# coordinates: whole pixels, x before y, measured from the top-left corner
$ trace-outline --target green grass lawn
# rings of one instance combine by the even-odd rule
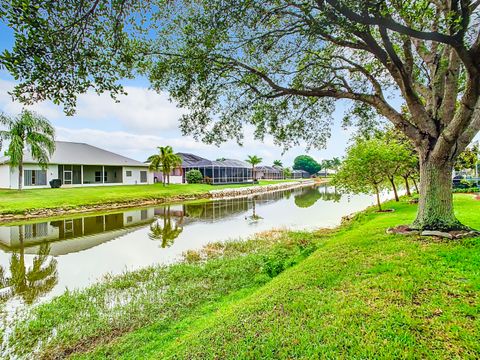
[[[164,187],[161,183],[152,185],[110,186],[93,187],[25,190],[21,191],[0,189],[0,214],[19,214],[34,210],[58,208],[73,208],[85,205],[94,205],[138,200],[161,199],[165,199],[177,197],[186,197],[206,193],[212,190],[217,189],[250,186],[253,185],[237,184],[212,186],[204,184],[172,184]],[[281,181],[260,181],[260,185],[265,185],[277,183]]]
[[[48,356],[69,354],[76,358],[115,359],[217,359],[414,358],[448,359],[457,358],[479,358],[480,351],[480,238],[450,241],[385,234],[385,228],[412,221],[416,208],[411,204],[390,202],[385,206],[397,210],[392,213],[376,213],[371,209],[336,230],[312,233],[290,232],[263,236],[248,243],[232,243],[218,255],[215,246],[205,251],[215,254],[212,259],[181,264],[169,270],[150,269],[120,276],[85,291],[69,293],[35,310],[29,319],[18,324],[11,343],[28,352],[55,330],[57,334],[39,348]],[[455,195],[456,212],[461,222],[480,229],[480,202],[469,195]],[[116,292],[130,294],[132,302],[114,307],[107,300],[114,301]],[[191,257],[194,261],[199,255],[194,253]]]

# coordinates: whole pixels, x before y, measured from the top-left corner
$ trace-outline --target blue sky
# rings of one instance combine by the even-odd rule
[[[258,155],[264,159],[264,164],[270,164],[277,159],[281,159],[286,166],[291,166],[295,157],[306,152],[305,146],[294,147],[282,155],[282,148],[274,145],[272,139],[268,137],[262,142],[253,140],[253,130],[246,127],[244,145],[240,146],[234,142],[225,143],[219,147],[204,144],[182,135],[178,128],[178,119],[183,111],[170,102],[166,93],[158,94],[148,89],[148,81],[142,78],[124,83],[128,95],[120,98],[120,103],[116,103],[106,94],[99,96],[93,93],[89,93],[79,96],[77,115],[66,117],[61,108],[49,102],[35,104],[32,109],[48,118],[56,128],[58,140],[85,142],[140,160],[144,160],[155,151],[156,146],[171,145],[175,151],[190,152],[212,159],[220,157],[244,159],[249,155]],[[307,153],[319,160],[343,155],[352,131],[343,130],[340,124],[345,103],[340,102],[335,113],[335,124],[332,130],[332,135],[325,150],[312,150]],[[11,115],[19,112],[23,106],[13,102],[8,93],[16,83],[6,71],[0,71],[0,111]],[[6,25],[0,22],[0,51],[13,45],[12,33]]]

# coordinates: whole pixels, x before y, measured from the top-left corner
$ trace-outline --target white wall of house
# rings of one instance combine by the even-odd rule
[[[10,168],[8,164],[2,164],[4,165],[0,165],[0,188],[10,188]]]
[[[180,169],[179,171],[175,171],[175,176],[173,171],[170,175],[170,183],[173,184],[181,184],[184,182],[181,173],[182,170]],[[154,172],[154,178],[155,182],[161,183],[163,182],[163,178],[164,176],[162,172]]]
[[[94,183],[90,184],[64,185],[64,187],[100,186],[104,185],[107,186],[121,185],[150,184],[154,184],[154,175],[145,167],[123,167],[123,183],[114,183],[104,184]],[[10,165],[6,164],[4,165],[0,165],[0,188],[14,189],[18,189],[18,168],[10,169]],[[58,179],[59,177],[57,164],[50,164],[46,170],[46,176],[47,180],[46,185],[26,186],[22,187],[26,189],[45,188],[50,188],[49,182],[53,179]],[[32,164],[24,164],[24,170],[41,170],[40,166]],[[141,171],[146,171],[146,182],[141,182]],[[127,176],[127,172],[130,172],[131,176]]]
[[[0,188],[18,189],[18,168],[12,168],[7,164],[3,165],[0,165]],[[46,170],[46,179],[47,177],[46,185],[27,186],[23,186],[23,188],[28,189],[42,188],[46,188],[50,187],[49,181],[53,179],[58,178],[58,165],[49,165]],[[24,170],[42,170],[39,165],[29,164],[24,164]]]
[[[123,167],[123,183],[124,185],[147,184],[153,184],[154,182],[154,175],[152,172],[148,171],[148,167]],[[142,183],[141,178],[141,173],[142,171],[146,171],[147,175],[147,181]]]

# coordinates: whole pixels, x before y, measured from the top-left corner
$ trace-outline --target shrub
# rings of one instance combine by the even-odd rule
[[[202,173],[198,170],[194,170],[196,169],[188,171],[186,174],[185,173],[187,183],[191,184],[195,184],[202,183],[203,179],[203,177]]]
[[[480,187],[468,187],[466,188],[454,188],[453,191],[455,193],[475,193],[480,192]]]

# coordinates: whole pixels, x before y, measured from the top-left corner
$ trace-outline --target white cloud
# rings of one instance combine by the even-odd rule
[[[148,134],[154,131],[161,131],[178,129],[178,121],[183,112],[181,109],[177,108],[175,104],[169,101],[166,94],[159,94],[146,88],[127,86],[124,88],[128,95],[118,97],[119,102],[115,102],[110,96],[106,94],[98,95],[92,92],[85,93],[79,97],[77,109],[77,116],[84,118],[88,118],[92,120],[115,119],[121,122],[125,128],[140,133]]]
[[[107,93],[99,95],[91,91],[79,96],[74,120],[85,119],[92,121],[113,120],[117,121],[127,130],[137,133],[147,134],[161,131],[174,130],[178,128],[178,121],[183,112],[173,103],[168,100],[168,96],[164,93],[160,94],[143,87],[126,86],[125,90],[128,95],[118,97],[119,102],[115,102]],[[14,82],[0,79],[0,110],[10,114],[15,114],[21,111],[22,105],[13,101],[8,92],[14,88]],[[28,107],[51,120],[57,120],[65,117],[62,108],[48,101]]]

